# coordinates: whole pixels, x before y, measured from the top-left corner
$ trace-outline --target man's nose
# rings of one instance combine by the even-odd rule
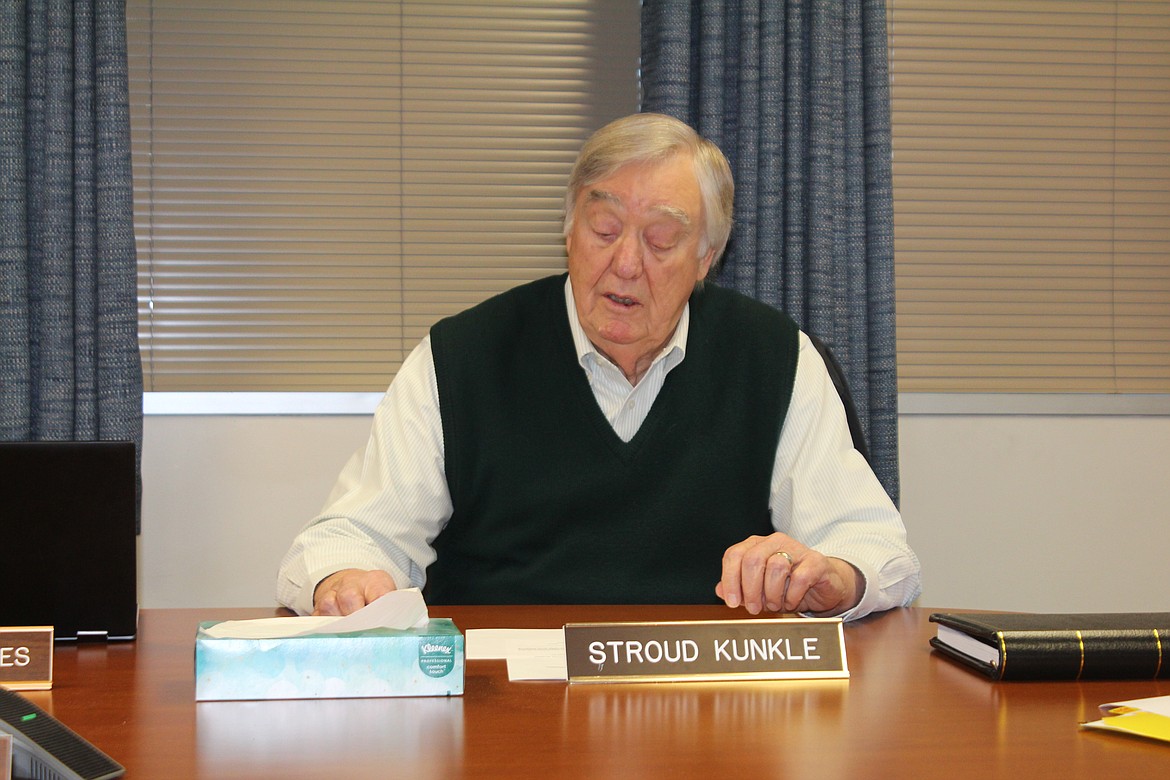
[[[623,278],[635,278],[641,274],[643,266],[642,250],[637,237],[623,234],[613,246],[613,254],[611,265],[615,273]]]

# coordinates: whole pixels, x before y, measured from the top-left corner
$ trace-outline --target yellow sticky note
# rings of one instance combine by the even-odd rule
[[[1104,718],[1100,720],[1083,724],[1083,727],[1129,734],[1164,741],[1170,742],[1170,717],[1137,710]]]

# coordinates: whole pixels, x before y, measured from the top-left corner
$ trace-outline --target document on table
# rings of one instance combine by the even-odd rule
[[[281,617],[226,621],[217,624],[205,630],[208,635],[218,638],[257,639],[278,639],[322,633],[346,633],[378,628],[405,629],[425,626],[429,620],[428,608],[418,588],[390,591],[356,612],[344,617],[330,616],[313,616]]]
[[[564,634],[563,629],[470,629],[465,632],[465,659],[506,659],[510,680],[567,680]]]
[[[1083,724],[1083,728],[1117,732],[1170,742],[1170,695],[1103,704],[1100,708],[1105,717],[1100,720]]]

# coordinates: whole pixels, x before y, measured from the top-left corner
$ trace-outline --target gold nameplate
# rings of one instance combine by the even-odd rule
[[[721,621],[690,621],[647,623],[577,623],[564,625],[568,680],[572,682],[621,682],[808,679],[848,678],[842,621],[838,618],[779,618]]]
[[[0,686],[12,690],[46,690],[52,687],[54,627],[50,626],[0,628]]]

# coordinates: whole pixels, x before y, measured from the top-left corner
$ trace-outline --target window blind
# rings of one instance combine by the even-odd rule
[[[902,392],[1005,392],[1170,393],[1170,4],[1162,0],[888,0],[892,102],[899,367]]]
[[[589,132],[614,117],[637,110],[638,4],[609,0],[417,2],[306,0],[127,0],[131,109],[139,269],[139,320],[147,391],[380,391],[433,322],[502,290],[564,268],[560,215],[564,186],[576,151]]]

